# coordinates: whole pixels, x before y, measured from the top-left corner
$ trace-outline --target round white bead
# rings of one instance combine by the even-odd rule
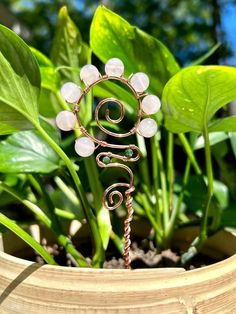
[[[110,58],[105,65],[105,73],[109,76],[114,76],[121,77],[124,72],[124,65],[122,61],[120,59],[116,58]]]
[[[76,117],[74,113],[70,111],[65,111],[67,110],[59,112],[56,118],[56,124],[60,130],[67,131],[73,130],[75,126],[77,121]]]
[[[148,76],[144,73],[143,72],[140,72],[136,73],[131,77],[130,82],[131,86],[135,89],[136,92],[143,92],[148,88],[149,84],[149,80]]]
[[[61,88],[61,95],[63,99],[69,103],[76,103],[78,101],[81,94],[81,90],[79,86],[72,82],[66,82]]]
[[[147,114],[154,114],[158,112],[161,106],[161,104],[160,100],[157,96],[153,95],[148,95],[144,97],[141,103],[142,110]]]
[[[140,134],[144,137],[149,138],[155,135],[157,131],[157,125],[155,121],[153,119],[149,118],[144,118],[140,123],[138,130]]]
[[[86,137],[80,137],[82,138],[78,138],[75,142],[75,150],[78,155],[83,157],[87,157],[93,154],[95,149],[95,145],[93,141],[90,138]]]
[[[80,75],[81,80],[87,85],[90,85],[99,79],[100,75],[99,71],[98,70],[94,65],[89,64],[87,65],[86,65],[81,68]]]

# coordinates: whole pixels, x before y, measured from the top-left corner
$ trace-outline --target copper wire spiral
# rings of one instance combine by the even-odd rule
[[[122,102],[113,98],[107,98],[100,101],[97,105],[95,111],[95,120],[99,129],[109,136],[119,138],[127,137],[135,134],[140,122],[142,113],[140,96],[145,96],[136,92],[127,79],[123,77],[109,77],[106,75],[101,77],[95,82],[84,89],[77,104],[75,105],[73,110],[77,117],[79,127],[81,132],[86,136],[92,139],[97,144],[96,148],[100,147],[108,147],[112,149],[130,149],[135,152],[135,156],[129,157],[124,156],[110,152],[101,152],[96,157],[97,165],[103,168],[116,167],[122,168],[129,173],[130,183],[114,183],[105,190],[103,197],[103,205],[110,210],[112,210],[120,206],[124,200],[124,196],[117,188],[127,188],[124,193],[126,198],[125,203],[128,214],[124,222],[124,251],[123,256],[126,269],[131,269],[130,247],[131,243],[130,237],[131,229],[130,225],[133,217],[134,211],[132,205],[133,198],[131,194],[135,190],[134,185],[134,178],[132,170],[126,165],[119,162],[113,162],[106,164],[103,162],[101,158],[106,156],[112,158],[120,160],[124,162],[136,162],[140,157],[140,152],[138,147],[134,144],[124,145],[115,144],[100,140],[91,135],[82,124],[79,115],[81,99],[88,93],[93,86],[101,82],[109,80],[117,80],[127,85],[133,94],[137,101],[138,107],[137,121],[132,129],[125,133],[118,133],[112,132],[104,127],[99,120],[99,111],[107,102],[112,102],[119,106],[120,114],[119,118],[113,119],[110,117],[110,113],[108,107],[105,111],[105,118],[109,123],[118,124],[123,120],[125,111],[124,106]],[[114,200],[116,196],[118,199]]]

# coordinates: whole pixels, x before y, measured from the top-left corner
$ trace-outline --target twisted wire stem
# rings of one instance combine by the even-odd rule
[[[127,217],[124,222],[124,238],[125,242],[124,249],[123,257],[126,269],[131,269],[131,261],[130,252],[131,242],[130,238],[131,228],[130,224],[131,224],[133,217],[134,210],[132,206],[132,204],[133,198],[131,194],[134,190],[135,189],[133,185],[132,187],[127,190],[126,190],[125,194],[127,198],[126,201],[125,205],[127,209],[128,214]]]

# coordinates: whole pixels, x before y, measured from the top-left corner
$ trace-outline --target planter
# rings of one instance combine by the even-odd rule
[[[69,314],[76,313],[97,314],[146,313],[150,314],[165,313],[208,313],[236,313],[236,255],[230,257],[213,265],[189,271],[182,269],[172,268],[128,270],[88,269],[57,267],[47,265],[43,266],[0,252],[0,314],[43,314],[60,314],[64,313]],[[222,231],[213,238],[209,240],[205,248],[210,248],[210,252],[217,253],[216,242],[222,243],[218,254],[236,254],[236,237],[231,232]],[[175,237],[183,238],[180,233]]]

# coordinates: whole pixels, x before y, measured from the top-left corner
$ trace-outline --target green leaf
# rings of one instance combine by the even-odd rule
[[[175,73],[179,71],[179,67],[173,56],[167,48],[158,40],[139,29],[131,25],[124,19],[118,15],[102,6],[100,6],[96,11],[91,25],[90,34],[90,45],[93,51],[104,63],[109,59],[113,57],[119,58],[124,62],[126,74],[130,75],[132,73],[140,71],[145,72],[150,78],[150,90],[154,93],[161,95],[162,90],[165,84]]]
[[[72,81],[78,84],[82,83],[81,82],[78,73],[75,72],[74,69],[79,69],[84,65],[91,62],[91,49],[83,41],[80,33],[78,29],[74,23],[70,18],[66,7],[62,7],[59,12],[58,16],[58,20],[55,37],[54,37],[52,49],[51,54],[51,58],[53,62],[56,66],[60,68],[61,77],[63,81]],[[91,119],[92,109],[92,101],[90,101],[91,96],[86,97],[86,107],[83,100],[80,112],[82,117],[83,124],[86,126]]]
[[[11,107],[10,106],[6,106],[4,102],[0,102],[0,135],[10,134],[15,132],[17,131],[31,129],[33,128],[33,125],[21,114]]]
[[[42,247],[39,243],[26,232],[13,221],[1,213],[0,214],[0,224],[1,224],[10,230],[18,236],[35,250],[48,264],[55,265],[57,264],[54,260],[52,256],[48,253],[46,249]]]
[[[213,132],[209,134],[210,145],[212,146],[223,141],[227,140],[230,137],[224,132]],[[205,137],[201,136],[199,137],[198,137],[194,144],[194,150],[198,150],[199,149],[204,148],[204,138]]]
[[[221,132],[219,131],[228,132],[236,132],[236,116],[230,116],[232,117],[228,117],[220,119],[215,120],[210,124],[209,128],[209,132]]]
[[[109,211],[103,205],[97,213],[97,217],[98,225],[101,237],[104,250],[106,250],[108,246],[111,232],[112,229],[111,224]]]
[[[0,172],[7,173],[31,173],[35,172],[40,173],[49,173],[55,170],[59,167],[59,157],[49,145],[40,136],[37,131],[23,131],[14,134],[10,136],[4,141],[0,142]],[[42,122],[43,126],[54,140],[58,141],[58,134],[56,130],[50,125],[46,126],[46,122]]]
[[[58,97],[55,93],[50,91],[50,90],[43,88],[41,90],[39,101],[39,106],[40,114],[45,117],[47,118],[51,118],[55,119],[56,116],[58,112],[62,109],[60,105],[57,97]]]
[[[83,211],[80,204],[79,203],[77,199],[77,204],[73,203],[69,198],[65,196],[65,194],[61,191],[57,189],[50,195],[55,206],[55,208],[63,208],[64,211],[74,214],[74,216],[77,218],[73,218],[81,221],[86,218],[85,217]]]
[[[235,181],[236,175],[236,169],[234,160],[233,159],[231,163],[228,157],[227,159],[228,145],[224,142],[221,143],[216,145],[212,148],[212,153],[216,161],[223,180],[227,185],[233,199],[236,200],[236,193],[235,195],[236,187],[236,179]]]
[[[30,48],[36,59],[38,63],[40,68],[41,82],[41,87],[54,92],[56,93],[58,90],[60,86],[60,77],[58,72],[57,72],[55,67],[51,60],[45,55],[36,49],[31,47]]]
[[[178,133],[191,131],[202,132],[204,128],[210,126],[210,121],[214,114],[222,107],[236,98],[236,69],[232,67],[222,66],[191,66],[177,73],[166,85],[163,92],[162,106],[165,116],[165,121],[166,127],[170,132]]]
[[[38,99],[40,87],[40,77],[39,68],[37,63],[29,48],[24,41],[13,32],[0,24],[0,99],[0,106],[10,107],[18,112],[27,119],[37,123],[38,121]],[[0,120],[1,121],[1,115]]]
[[[36,49],[31,47],[30,48],[36,59],[38,63],[40,68],[41,82],[41,91],[39,101],[39,113],[45,117],[55,118],[56,115],[61,108],[58,102],[56,94],[60,88],[60,76],[54,65],[50,59],[45,55]]]
[[[41,52],[35,48],[34,47],[30,47],[30,49],[37,61],[40,67],[42,66],[43,67],[54,67],[54,65],[50,59],[45,55]]]
[[[189,181],[186,187],[185,198],[185,202],[190,212],[198,212],[201,216],[202,212],[202,208],[204,204],[206,197],[206,186],[207,178],[204,178],[204,182],[201,177],[196,177],[190,176]],[[220,181],[214,180],[213,187],[213,191],[214,195],[211,201],[210,209],[211,211],[211,216],[214,216],[218,208],[218,204],[221,208],[225,208],[228,204],[229,192],[227,186]]]
[[[90,63],[91,53],[90,49],[83,41],[80,33],[78,29],[74,23],[70,18],[68,14],[67,8],[65,6],[60,9],[58,16],[58,19],[55,36],[53,42],[51,53],[51,59],[53,63],[57,66],[63,65],[64,66],[68,66],[76,68],[81,68],[85,64]],[[61,70],[63,79],[68,80],[72,80],[78,83],[79,81],[79,75],[66,69]]]
[[[100,181],[99,175],[96,162],[94,157],[92,156],[84,160],[85,166],[87,172],[89,184],[93,195],[93,202],[97,217],[97,221],[102,241],[103,247],[106,251],[108,245],[111,231],[111,224],[109,210],[105,207],[103,206],[102,201],[104,191]]]
[[[213,184],[214,194],[221,208],[226,208],[228,206],[229,200],[229,192],[228,188],[225,184],[220,181],[216,180],[215,179]]]

